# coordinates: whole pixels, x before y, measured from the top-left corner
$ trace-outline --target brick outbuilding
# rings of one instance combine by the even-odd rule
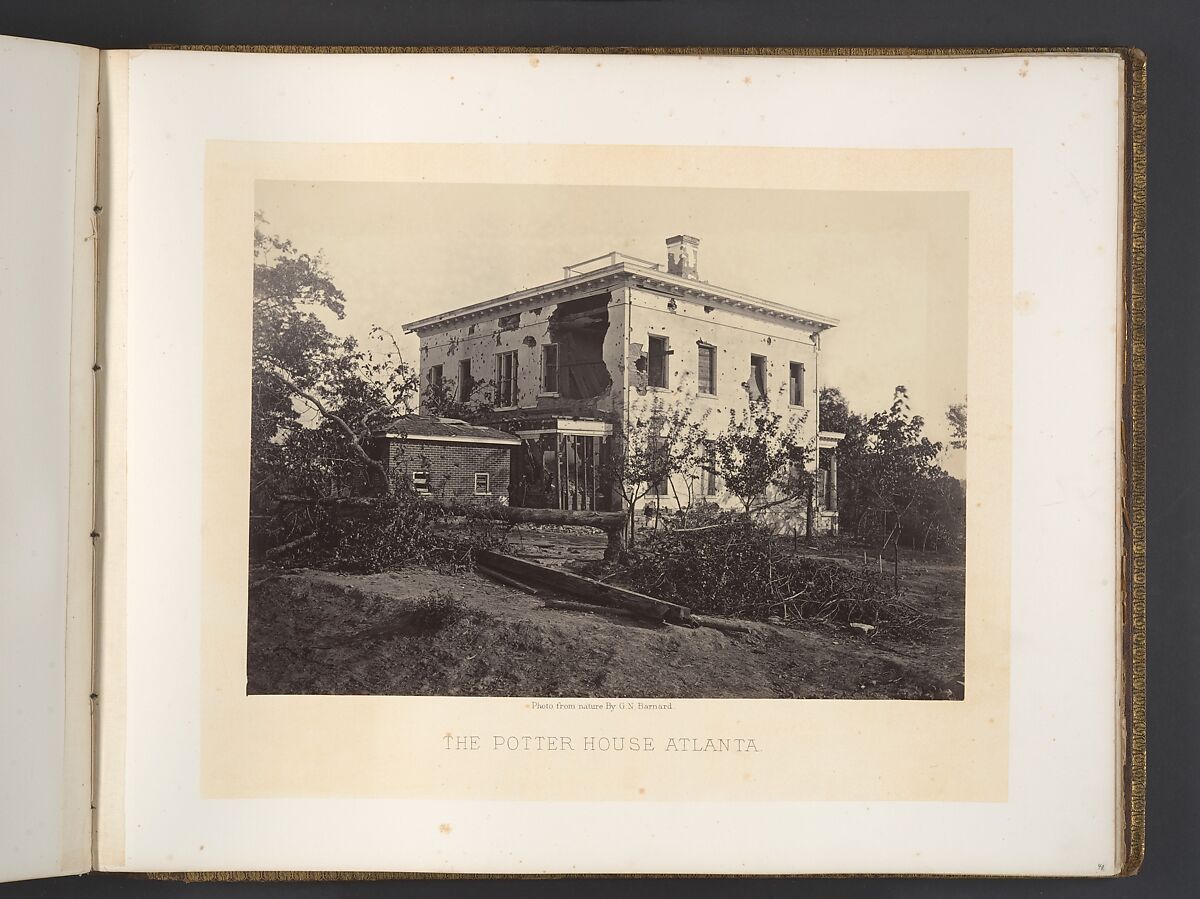
[[[397,419],[373,435],[370,446],[373,457],[386,464],[395,490],[408,489],[423,495],[507,504],[509,500],[513,450],[522,444],[518,437],[496,429],[470,424],[461,420],[409,414]]]

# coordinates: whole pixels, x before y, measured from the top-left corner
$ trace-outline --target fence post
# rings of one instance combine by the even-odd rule
[[[897,537],[893,545],[893,581],[894,593],[898,595],[899,594],[898,583],[898,556],[899,534],[897,532]]]

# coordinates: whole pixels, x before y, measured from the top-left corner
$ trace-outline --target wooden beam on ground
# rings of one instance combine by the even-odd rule
[[[500,572],[483,565],[477,563],[476,570],[487,577],[498,582],[534,596],[540,595],[540,591],[536,588]]]
[[[538,584],[585,599],[600,605],[627,609],[648,620],[666,621],[680,624],[689,623],[691,614],[687,607],[661,600],[619,587],[556,569],[546,567],[531,561],[487,550],[482,550],[476,553],[476,559],[487,567],[527,583]]]
[[[599,613],[616,615],[628,618],[640,618],[638,614],[628,609],[611,606],[605,606],[593,603],[588,603],[550,599],[546,599],[544,603],[547,608],[596,614]]]

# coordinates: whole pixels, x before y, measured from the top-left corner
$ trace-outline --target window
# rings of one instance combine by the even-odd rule
[[[431,366],[429,373],[429,380],[431,387],[438,388],[442,385],[443,379],[443,366],[440,364],[438,365]]]
[[[668,357],[670,353],[668,346],[668,338],[661,336],[650,335],[648,339],[649,347],[649,387],[668,388]]]
[[[500,407],[511,407],[516,405],[517,397],[517,374],[518,364],[516,351],[497,354],[496,405]]]
[[[474,474],[474,493],[477,495],[487,495],[491,493],[490,488],[490,477],[489,473],[483,472],[479,472]]]
[[[667,437],[654,436],[649,439],[648,448],[651,464],[651,470],[665,471],[669,464],[668,453],[669,449]],[[666,496],[669,490],[669,474],[665,474],[663,477],[651,483],[649,489],[649,495]]]
[[[459,361],[459,378],[458,389],[460,402],[468,402],[472,393],[474,388],[471,370],[471,363],[470,359],[465,359]]]
[[[797,496],[807,493],[807,473],[802,463],[793,459],[788,465],[788,492]]]
[[[556,394],[559,392],[558,348],[557,344],[547,344],[542,347],[542,392]]]
[[[702,492],[704,496],[714,496],[719,492],[718,487],[716,470],[717,462],[715,448],[711,442],[706,442],[704,448],[704,457],[701,470]]]
[[[716,395],[716,356],[715,347],[701,342],[698,346],[698,364],[697,368],[698,390],[701,394]]]
[[[791,405],[800,406],[805,405],[805,364],[791,361],[789,368],[789,401]]]
[[[766,386],[767,382],[767,361],[764,356],[751,355],[751,375],[748,383],[751,399],[765,399],[767,392]]]
[[[414,471],[411,475],[413,489],[415,493],[429,494],[429,473],[426,471]]]

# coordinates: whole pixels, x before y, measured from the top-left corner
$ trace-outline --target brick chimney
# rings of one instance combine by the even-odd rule
[[[677,235],[666,240],[668,255],[668,273],[685,278],[698,280],[698,252],[699,242],[697,238],[686,235]]]

